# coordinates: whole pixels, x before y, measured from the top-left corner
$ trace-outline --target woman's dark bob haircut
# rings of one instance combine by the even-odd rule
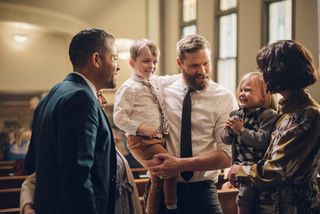
[[[267,91],[273,93],[277,93],[285,90],[296,89],[304,88],[316,82],[317,78],[317,72],[314,65],[311,53],[299,43],[295,41],[291,40],[282,40],[269,44],[263,47],[258,53],[256,57],[256,60],[259,68],[263,74],[264,79],[267,85]]]

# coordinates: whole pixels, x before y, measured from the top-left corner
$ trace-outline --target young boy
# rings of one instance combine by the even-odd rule
[[[180,77],[179,75],[158,77],[154,74],[157,68],[160,53],[155,44],[148,39],[144,39],[135,41],[130,50],[130,56],[129,65],[133,68],[134,72],[131,77],[121,86],[115,95],[114,110],[114,122],[121,130],[125,131],[128,138],[128,146],[135,158],[143,165],[145,164],[144,160],[151,160],[156,153],[168,153],[165,148],[165,144],[164,135],[167,135],[169,130],[166,112],[163,106],[160,92],[160,88],[170,84]],[[158,213],[159,205],[162,189],[162,183],[161,178],[151,174],[151,185],[148,197],[146,209],[147,214],[154,214]],[[177,177],[173,177],[163,181],[163,190],[166,205],[168,209],[177,209],[176,188]]]

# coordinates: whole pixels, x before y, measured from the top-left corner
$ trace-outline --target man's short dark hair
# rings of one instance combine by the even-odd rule
[[[109,50],[111,42],[115,41],[114,40],[114,37],[110,34],[106,33],[105,31],[100,29],[90,28],[91,29],[86,29],[81,31],[73,37],[69,47],[69,56],[72,63],[74,69],[81,68],[86,65],[87,62],[89,58],[94,52],[98,52],[98,53],[103,55]]]
[[[264,79],[267,84],[267,90],[273,93],[275,93],[290,89],[295,89],[304,88],[315,83],[317,79],[315,67],[313,63],[312,54],[304,47],[299,43],[295,41],[291,40],[281,40],[265,46],[259,51],[256,57],[256,60],[259,68],[263,74]]]

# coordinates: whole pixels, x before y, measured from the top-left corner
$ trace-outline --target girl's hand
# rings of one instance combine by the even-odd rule
[[[231,129],[237,134],[239,134],[241,129],[244,127],[244,123],[242,119],[236,116],[234,116],[234,117],[228,120],[228,121],[230,124]]]

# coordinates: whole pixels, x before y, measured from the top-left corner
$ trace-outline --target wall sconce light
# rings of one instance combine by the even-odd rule
[[[28,35],[26,34],[13,34],[13,40],[14,38],[15,42],[20,43],[25,43],[28,39]]]

